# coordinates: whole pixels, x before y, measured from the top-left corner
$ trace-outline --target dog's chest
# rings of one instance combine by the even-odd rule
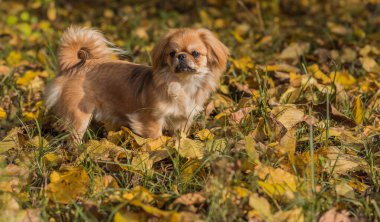
[[[181,87],[167,105],[165,113],[168,118],[179,119],[186,119],[191,118],[202,110],[204,101],[207,99],[207,95],[199,95],[199,87],[195,85],[191,85],[187,86],[186,85]]]

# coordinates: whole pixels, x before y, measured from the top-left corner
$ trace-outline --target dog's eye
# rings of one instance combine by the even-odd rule
[[[176,51],[173,51],[169,53],[170,57],[174,57],[176,53]]]
[[[195,51],[193,51],[192,54],[193,57],[195,58],[199,57],[199,52]]]

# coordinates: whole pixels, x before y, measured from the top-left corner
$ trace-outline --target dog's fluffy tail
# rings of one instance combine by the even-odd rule
[[[59,57],[59,66],[61,71],[67,71],[75,67],[79,67],[85,64],[86,60],[103,58],[110,57],[115,54],[119,53],[122,50],[114,48],[112,44],[106,40],[102,34],[98,31],[94,29],[88,28],[71,26],[64,32],[61,38],[58,55]]]

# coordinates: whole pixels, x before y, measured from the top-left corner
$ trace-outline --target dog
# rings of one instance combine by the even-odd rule
[[[156,138],[161,136],[164,129],[172,132],[179,130],[186,132],[189,128],[194,116],[201,112],[206,101],[217,88],[221,74],[226,70],[229,50],[212,32],[206,29],[181,28],[171,30],[156,44],[151,53],[152,61],[152,66],[143,65],[115,59],[120,50],[116,48],[98,31],[92,28],[70,27],[63,33],[58,50],[59,74],[49,83],[45,91],[45,100],[47,108],[52,111],[65,123],[63,127],[66,131],[72,129],[72,135],[77,142],[81,141],[92,118],[118,126],[128,126],[135,133],[146,138]]]

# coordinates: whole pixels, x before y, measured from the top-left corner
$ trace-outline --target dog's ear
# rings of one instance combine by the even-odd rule
[[[221,72],[225,71],[229,54],[229,50],[228,49],[221,41],[217,39],[213,33],[207,29],[201,28],[202,29],[197,29],[197,30],[206,46],[208,50],[207,58],[212,68],[216,68],[217,69]]]
[[[167,46],[169,42],[171,37],[178,29],[172,29],[160,40],[159,40],[158,44],[156,44],[151,53],[153,70],[154,69],[159,69],[166,65],[167,61],[166,60],[166,53],[165,49]]]

